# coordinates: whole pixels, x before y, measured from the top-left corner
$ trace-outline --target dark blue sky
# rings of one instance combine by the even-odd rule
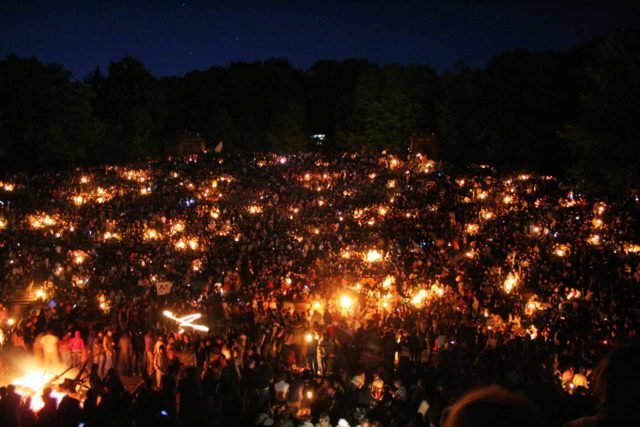
[[[271,57],[287,58],[296,67],[307,68],[317,60],[362,57],[378,63],[430,63],[440,71],[450,69],[456,61],[462,60],[479,67],[497,53],[522,47],[534,50],[562,50],[612,30],[637,28],[640,21],[640,2],[585,1],[567,2],[496,1],[334,1],[328,0],[302,1],[227,1],[192,2],[95,0],[81,2],[0,0],[0,57],[13,52],[20,56],[35,56],[44,62],[61,64],[73,72],[74,78],[82,78],[98,65],[102,67],[128,53],[137,57],[157,76],[182,75],[187,71],[240,61],[262,60]]]

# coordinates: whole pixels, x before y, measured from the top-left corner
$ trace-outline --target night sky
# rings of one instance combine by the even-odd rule
[[[0,55],[35,56],[43,62],[62,64],[73,73],[73,78],[82,78],[98,65],[104,68],[109,62],[130,54],[140,59],[156,76],[179,75],[194,69],[203,69],[236,61],[252,61],[275,57],[287,58],[295,67],[307,68],[319,59],[365,58],[377,63],[429,63],[441,71],[451,69],[459,59],[477,67],[484,66],[489,58],[497,53],[522,47],[533,50],[562,50],[612,30],[637,28],[640,21],[640,2],[583,1],[569,2],[527,2],[435,1],[277,1],[181,2],[86,1],[82,2],[2,0],[0,4]]]

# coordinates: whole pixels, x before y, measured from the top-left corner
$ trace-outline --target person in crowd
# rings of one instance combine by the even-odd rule
[[[156,339],[153,330],[149,329],[144,337],[144,363],[145,371],[147,375],[153,375],[154,370],[153,369],[154,347]]]
[[[79,330],[75,330],[73,338],[71,338],[69,346],[71,350],[71,361],[73,366],[79,366],[84,359],[86,350],[84,341]]]
[[[3,195],[0,217],[7,219],[0,246],[0,295],[7,300],[34,290],[25,290],[25,282],[42,286],[41,296],[14,315],[8,308],[2,326],[1,367],[16,354],[28,353],[54,377],[60,360],[94,364],[78,377],[88,381],[80,417],[85,426],[104,426],[104,420],[127,427],[133,423],[197,425],[205,420],[217,425],[249,425],[261,417],[265,423],[338,423],[342,418],[350,425],[437,425],[443,413],[458,414],[462,424],[472,408],[517,406],[524,411],[528,406],[511,395],[533,398],[553,427],[590,413],[598,415],[578,421],[593,425],[637,425],[632,404],[615,391],[627,387],[617,374],[590,373],[598,359],[615,345],[637,341],[640,321],[636,308],[640,305],[637,194],[603,202],[572,192],[551,176],[501,174],[488,167],[458,167],[416,156],[356,153],[329,155],[316,153],[286,155],[248,154],[155,161],[139,165],[101,167],[1,177],[16,184],[15,191]],[[39,416],[36,396],[22,398],[17,410],[23,425],[61,419],[49,393]],[[494,383],[509,389],[468,400],[465,408],[449,405],[476,387]],[[194,321],[177,322],[163,315],[166,309],[178,317],[197,315]],[[16,407],[0,392],[0,408]],[[67,400],[63,412],[75,413],[75,402]],[[638,371],[631,363],[624,370]],[[132,391],[132,381],[142,385]]]
[[[162,410],[162,405],[160,393],[155,388],[155,382],[154,377],[147,375],[133,393],[134,401],[134,420],[137,427],[151,427],[157,425],[156,420]]]
[[[113,331],[109,328],[104,335],[102,343],[102,349],[104,356],[104,363],[102,369],[105,372],[107,372],[114,367],[115,355],[116,346],[113,335]]]
[[[318,371],[318,360],[317,351],[319,342],[316,335],[316,333],[313,329],[305,334],[305,345],[307,364],[315,376]]]
[[[92,352],[93,363],[98,366],[98,370],[97,374],[101,377],[105,376],[106,371],[105,367],[106,357],[103,345],[104,339],[104,335],[102,331],[99,331],[95,337],[92,344]]]
[[[52,330],[48,330],[47,333],[40,338],[40,342],[42,347],[43,355],[43,361],[44,365],[50,368],[57,368],[60,364],[59,351],[58,344],[60,340],[53,332]]]
[[[90,389],[94,390],[97,392],[101,392],[102,388],[102,379],[99,373],[99,365],[96,363],[91,364],[89,375],[88,378]]]
[[[275,400],[277,402],[286,402],[290,389],[290,384],[286,380],[287,378],[284,372],[278,376],[278,381],[274,384]]]
[[[134,356],[133,345],[130,333],[126,330],[122,332],[118,340],[117,349],[117,370],[121,375],[130,376],[133,370],[133,358]]]
[[[56,426],[63,427],[76,427],[80,422],[82,409],[79,400],[67,394],[60,401],[57,409]]]
[[[38,411],[38,423],[39,427],[44,427],[51,426],[55,425],[57,416],[57,402],[55,398],[51,395],[52,391],[51,387],[46,387],[42,393],[42,399],[45,405]]]
[[[1,421],[10,427],[20,427],[20,412],[21,397],[16,393],[14,385],[10,384],[5,389],[4,386],[0,392],[0,411]]]
[[[328,375],[333,372],[333,360],[335,357],[335,345],[333,340],[330,336],[328,332],[324,332],[320,339],[318,343],[317,350],[317,355],[320,374],[324,376]]]
[[[156,381],[156,387],[161,388],[163,376],[167,374],[169,365],[166,348],[164,345],[160,345],[157,352],[154,356],[154,360],[153,364]]]
[[[71,332],[67,332],[60,340],[58,345],[59,347],[59,353],[61,362],[63,366],[67,367],[71,366],[72,362],[72,355],[70,343],[71,343]]]

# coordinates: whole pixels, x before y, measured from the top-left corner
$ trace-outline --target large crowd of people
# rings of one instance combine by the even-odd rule
[[[454,167],[420,155],[364,154],[245,154],[211,155],[146,163],[0,177],[0,320],[1,328],[0,377],[0,418],[12,426],[357,426],[462,426],[474,412],[464,405],[512,405],[535,425],[556,426],[597,412],[596,364],[611,348],[636,341],[640,322],[640,205],[638,193],[614,200],[591,200],[550,177],[528,174],[504,175],[486,166]],[[17,362],[29,358],[52,377],[72,366],[64,383],[49,381],[31,397],[17,378],[22,375]],[[616,425],[638,425],[638,409],[629,404]],[[493,387],[462,398],[468,392],[486,386]]]

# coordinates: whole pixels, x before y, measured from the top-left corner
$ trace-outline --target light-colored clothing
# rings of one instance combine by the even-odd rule
[[[588,388],[588,382],[587,378],[584,374],[578,373],[576,374],[575,374],[572,380],[572,382],[576,388],[581,387]]]
[[[158,388],[162,387],[161,386],[161,379],[163,375],[167,373],[168,363],[168,359],[166,353],[157,352],[154,357],[153,365],[156,377],[156,383]]]
[[[274,388],[276,399],[276,401],[282,402],[286,401],[289,391],[290,386],[286,381],[282,380],[274,384]]]
[[[45,334],[40,340],[44,356],[44,365],[48,367],[56,366],[60,364],[58,349],[59,338],[52,334]]]

